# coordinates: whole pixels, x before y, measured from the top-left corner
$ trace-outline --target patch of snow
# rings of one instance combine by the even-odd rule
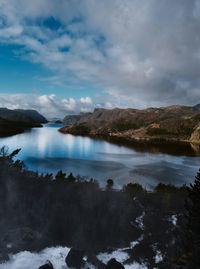
[[[155,259],[155,262],[156,264],[162,261],[163,259],[163,257],[161,251],[157,250],[156,255],[154,259]]]
[[[11,253],[10,257],[9,261],[2,264],[0,264],[0,269],[25,269],[29,268],[32,269],[36,269],[47,262],[49,260],[53,265],[55,269],[66,269],[67,267],[65,261],[65,259],[68,254],[70,250],[70,248],[64,247],[50,247],[52,248],[47,248],[38,253],[32,253],[28,251],[19,252],[19,253],[12,255]]]

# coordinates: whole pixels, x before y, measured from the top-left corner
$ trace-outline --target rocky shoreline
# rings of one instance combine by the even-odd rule
[[[184,138],[169,137],[157,136],[146,136],[148,135],[141,136],[137,136],[133,130],[131,130],[124,132],[112,132],[98,129],[92,128],[94,127],[89,127],[87,123],[82,123],[80,124],[75,124],[71,126],[64,126],[58,129],[58,131],[64,134],[70,134],[80,136],[86,136],[90,137],[94,139],[100,139],[111,142],[131,147],[136,148],[142,146],[146,148],[147,150],[152,146],[158,147],[167,145],[185,147],[188,145],[195,151],[193,152],[200,153],[200,140],[192,140]]]

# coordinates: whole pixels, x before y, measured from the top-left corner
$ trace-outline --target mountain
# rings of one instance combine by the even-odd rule
[[[89,113],[81,113],[78,115],[67,115],[65,118],[64,116],[63,123],[66,124],[73,124],[87,121],[92,114],[93,113],[87,112]]]
[[[115,108],[111,110],[101,108],[95,109],[93,113],[73,115],[65,117],[65,123],[75,123],[71,126],[65,126],[58,130],[64,133],[69,133],[77,135],[88,135],[94,137],[98,136],[103,137],[122,140],[126,140],[130,142],[137,141],[150,141],[154,140],[157,141],[166,140],[164,141],[175,140],[184,141],[189,140],[193,141],[193,132],[196,131],[195,136],[196,138],[198,130],[196,130],[200,121],[200,105],[192,106],[187,106],[173,105],[173,106],[154,108],[149,108],[141,110],[132,108],[124,109]]]
[[[24,129],[29,128],[38,127],[42,127],[40,123],[44,123],[48,121],[47,120],[35,110],[12,110],[5,108],[0,108],[0,137],[8,136],[13,135],[24,132]]]
[[[46,123],[47,121],[43,116],[36,111],[34,110],[24,110],[20,109],[12,110],[5,108],[0,108],[0,117],[9,120],[14,121],[27,122],[42,123]]]
[[[45,117],[35,110],[27,110],[17,109],[13,111],[18,112],[23,115],[27,116],[32,119],[35,123],[47,123],[47,119]]]
[[[78,115],[69,115],[64,118],[63,123],[70,124],[80,123],[85,122],[89,122],[91,123],[97,121],[103,121],[108,122],[112,121],[117,120],[121,118],[128,120],[134,120],[134,122],[136,118],[144,118],[144,116],[148,118],[151,118],[157,120],[158,118],[177,117],[186,116],[190,116],[195,115],[200,112],[200,105],[193,106],[183,106],[176,105],[172,106],[156,108],[149,108],[141,110],[132,108],[125,109],[115,108],[110,110],[102,108],[96,108],[93,113],[81,113]]]

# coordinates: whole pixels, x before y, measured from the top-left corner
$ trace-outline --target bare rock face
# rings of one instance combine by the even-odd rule
[[[191,136],[190,141],[200,141],[200,122],[199,124],[196,128],[194,132],[193,132]]]

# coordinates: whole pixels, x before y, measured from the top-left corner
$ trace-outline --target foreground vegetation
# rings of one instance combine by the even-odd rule
[[[200,173],[196,179],[195,184],[190,188],[184,186],[180,188],[169,185],[159,184],[153,192],[147,192],[139,184],[127,184],[120,192],[113,189],[114,182],[109,178],[105,190],[100,189],[97,182],[92,179],[88,182],[80,177],[76,178],[71,174],[67,175],[60,170],[54,178],[52,174],[40,175],[26,169],[21,161],[13,161],[19,150],[9,154],[5,147],[0,151],[0,195],[1,199],[0,208],[0,229],[1,233],[0,246],[1,260],[5,260],[10,252],[15,253],[23,250],[38,251],[48,246],[54,246],[61,245],[81,249],[89,258],[103,251],[109,252],[122,247],[130,256],[124,263],[129,264],[135,261],[146,264],[147,268],[198,268],[199,260],[198,254],[199,248],[200,182]],[[159,252],[162,257],[159,260],[155,258]]]

